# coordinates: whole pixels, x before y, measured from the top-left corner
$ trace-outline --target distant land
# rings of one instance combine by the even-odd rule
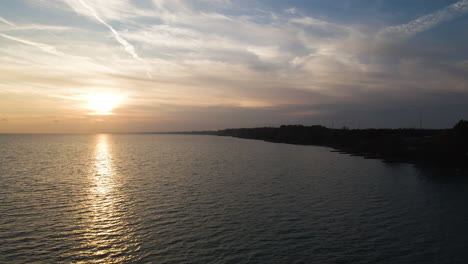
[[[239,138],[261,140],[278,143],[325,146],[334,148],[339,152],[362,156],[369,159],[382,159],[389,162],[409,162],[428,163],[442,165],[468,166],[468,121],[461,120],[452,129],[349,129],[345,127],[341,129],[333,129],[318,125],[311,126],[295,125],[284,125],[276,127],[241,128],[212,131],[166,132],[157,134],[185,134],[208,135],[227,136]]]

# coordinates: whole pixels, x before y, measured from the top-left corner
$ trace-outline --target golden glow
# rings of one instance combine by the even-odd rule
[[[84,229],[78,231],[85,239],[83,245],[76,245],[75,251],[80,255],[93,258],[92,263],[134,263],[138,261],[138,255],[132,253],[132,251],[139,248],[139,240],[137,236],[130,227],[130,225],[126,220],[128,211],[126,207],[127,201],[125,196],[121,191],[122,184],[114,164],[114,159],[112,149],[112,135],[100,134],[96,136],[95,150],[93,157],[94,163],[89,175],[89,186],[87,199],[83,200],[85,210],[80,216],[83,222],[78,226]]]
[[[112,158],[111,154],[109,150],[108,135],[104,134],[100,134],[98,137],[98,141],[96,149],[95,160],[95,172],[96,192],[102,194],[106,194],[114,186],[113,182],[115,174],[114,174],[112,166]]]
[[[86,95],[88,102],[88,108],[96,112],[92,114],[104,115],[108,115],[111,114],[114,109],[118,107],[121,102],[122,97],[117,95],[111,94],[91,94],[87,96]]]

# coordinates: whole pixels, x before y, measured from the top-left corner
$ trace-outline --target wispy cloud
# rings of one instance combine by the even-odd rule
[[[35,30],[52,31],[61,32],[65,31],[76,30],[76,28],[74,28],[63,26],[48,25],[38,24],[28,24],[24,25],[19,25],[11,26],[7,28],[1,27],[0,28],[1,31],[24,31]]]
[[[12,27],[17,26],[15,24],[0,16],[0,21],[10,26],[14,26]]]
[[[89,3],[84,0],[75,0],[74,2],[79,4],[84,9],[87,14],[86,15],[91,17],[95,19],[110,30],[114,37],[114,38],[124,49],[132,58],[141,63],[145,65],[147,77],[152,78],[149,70],[149,65],[147,61],[140,57],[136,50],[134,46],[127,41],[116,29],[101,17],[96,9]],[[66,1],[69,2],[71,1]]]
[[[135,119],[148,118],[149,122],[162,119],[178,121],[181,129],[191,129],[187,122],[206,130],[209,124],[218,129],[220,122],[227,126],[244,126],[249,118],[252,126],[258,125],[258,120],[276,120],[282,116],[289,122],[300,116],[304,118],[320,118],[326,112],[353,109],[357,105],[366,105],[368,113],[377,108],[393,107],[388,101],[394,96],[394,103],[404,98],[409,106],[416,105],[426,91],[466,90],[467,63],[459,63],[468,56],[462,36],[456,39],[457,45],[446,43],[422,45],[417,38],[409,43],[401,40],[467,13],[468,0],[463,0],[403,25],[379,28],[362,18],[346,23],[332,15],[313,11],[314,1],[297,8],[287,10],[274,4],[262,5],[264,1],[190,0],[111,0],[35,0],[24,2],[32,6],[31,10],[7,17],[22,17],[12,22],[0,17],[0,80],[0,91],[16,92],[24,94],[35,92],[30,101],[42,93],[67,96],[71,106],[61,102],[56,103],[73,112],[80,112],[80,100],[76,99],[76,94],[103,92],[129,95],[127,104],[121,112]],[[158,78],[145,78],[144,73],[157,68]],[[42,10],[50,16],[29,16],[37,10]],[[73,12],[80,16],[56,23]],[[372,18],[383,23],[392,14]],[[0,96],[0,109],[8,100]],[[141,129],[148,130],[148,123],[141,123]]]
[[[108,28],[113,34],[116,41],[120,43],[129,54],[134,58],[138,60],[142,60],[136,52],[135,49],[130,43],[120,36],[120,34],[109,24],[100,17],[95,9],[83,0],[77,0],[82,6],[88,10],[93,17]]]
[[[435,26],[441,23],[451,20],[460,16],[468,12],[468,0],[463,0],[455,3],[447,7],[427,15],[418,18],[406,24],[394,26],[387,27],[383,29],[379,32],[379,36],[384,36],[402,38],[408,38],[416,34],[429,30]]]
[[[58,56],[64,56],[66,55],[62,52],[57,50],[56,47],[46,44],[32,41],[19,38],[11,36],[6,34],[0,33],[0,36],[17,42],[35,47],[47,53]]]

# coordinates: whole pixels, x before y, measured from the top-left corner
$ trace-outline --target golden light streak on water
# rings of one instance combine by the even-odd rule
[[[125,209],[125,198],[118,183],[118,175],[114,168],[110,135],[104,134],[99,134],[96,139],[96,145],[94,153],[94,169],[90,175],[90,181],[88,193],[89,209],[89,213],[85,221],[86,225],[85,235],[86,239],[85,251],[80,253],[90,256],[91,263],[123,263],[134,259],[133,249],[138,249],[138,241],[134,236],[129,224],[125,219],[128,213]]]
[[[94,177],[95,183],[94,193],[101,195],[105,195],[111,192],[115,184],[114,182],[115,174],[113,168],[112,159],[112,155],[109,149],[109,135],[105,134],[98,135],[95,153],[95,173]]]

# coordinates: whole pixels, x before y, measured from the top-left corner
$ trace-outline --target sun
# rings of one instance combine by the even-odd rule
[[[118,107],[121,101],[121,96],[120,96],[113,94],[88,94],[87,97],[88,104],[87,108],[96,112],[92,114],[104,115],[108,115],[111,114],[114,109]]]

